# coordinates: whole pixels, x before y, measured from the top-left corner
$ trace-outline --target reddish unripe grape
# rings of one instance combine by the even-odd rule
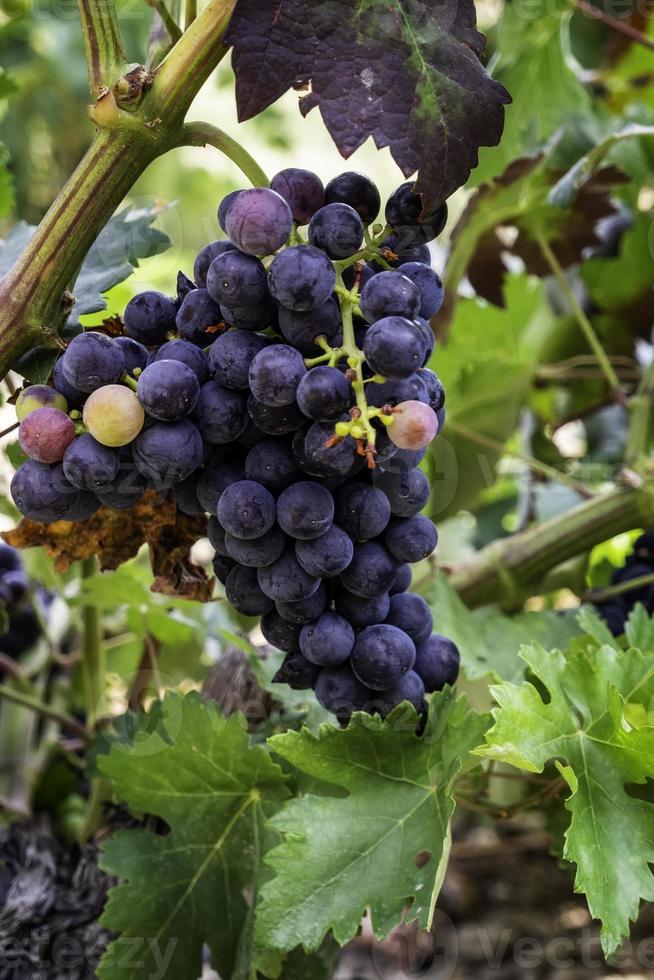
[[[419,450],[424,448],[434,439],[438,432],[438,419],[432,408],[418,401],[411,400],[399,403],[393,411],[393,421],[387,431],[391,440],[398,448],[408,450]]]
[[[32,412],[44,407],[55,408],[67,413],[68,405],[63,395],[48,385],[32,385],[22,390],[17,398],[15,406],[17,418],[21,422]]]
[[[73,423],[66,413],[57,408],[43,407],[31,412],[20,424],[19,433],[19,442],[23,452],[32,459],[41,463],[51,464],[61,461],[68,446],[75,439],[75,429]]]
[[[136,395],[130,388],[120,385],[107,385],[96,390],[88,397],[83,410],[83,420],[86,427],[96,441],[108,447],[120,447],[132,442],[142,429],[145,417],[144,410]]]

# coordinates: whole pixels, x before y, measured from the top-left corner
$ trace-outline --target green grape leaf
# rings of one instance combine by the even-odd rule
[[[254,933],[260,945],[286,952],[300,943],[309,951],[318,949],[329,929],[341,945],[356,935],[363,913],[369,908],[373,932],[379,940],[388,934],[402,918],[405,907],[409,904],[408,919],[429,928],[449,857],[453,808],[452,788],[455,777],[470,760],[470,751],[480,743],[488,718],[473,714],[466,701],[449,690],[432,697],[425,733],[417,737],[415,710],[400,706],[386,721],[356,713],[345,731],[323,725],[317,735],[305,730],[278,735],[269,741],[270,748],[302,773],[320,781],[321,793],[311,792],[285,803],[271,824],[285,839],[265,857],[276,875],[262,886]]]
[[[522,656],[540,687],[527,682],[519,686],[506,683],[491,689],[498,706],[493,712],[494,723],[479,754],[533,773],[541,773],[549,762],[554,760],[570,791],[565,803],[571,817],[565,838],[564,859],[577,865],[575,889],[586,894],[591,914],[602,921],[601,940],[607,957],[618,949],[638,913],[640,899],[654,901],[654,878],[650,866],[654,861],[654,806],[632,790],[651,779],[654,768],[654,728],[634,728],[627,723],[626,706],[643,700],[654,674],[654,655],[629,650],[626,654],[610,646],[589,647],[564,653],[534,644],[523,649]]]
[[[613,258],[593,257],[582,264],[581,274],[591,298],[598,307],[618,313],[627,313],[632,306],[638,307],[636,312],[651,322],[654,299],[654,220],[653,214],[639,213],[634,216],[633,226],[625,232],[621,238],[618,257]]]
[[[419,170],[418,188],[423,194],[427,209],[436,206],[464,182],[477,162],[479,145],[497,145],[502,131],[505,104],[511,100],[505,88],[488,77],[480,61],[485,39],[477,30],[474,3],[449,0],[431,6],[411,0],[287,0],[238,0],[225,40],[232,45],[239,119],[246,120],[260,113],[292,87],[312,87],[299,103],[304,114],[317,106],[340,152],[347,158],[371,136],[378,148],[388,147],[406,177]]]
[[[262,872],[261,854],[274,840],[266,823],[287,794],[281,769],[273,762],[263,746],[251,746],[242,716],[221,717],[213,704],[203,702],[195,692],[185,697],[170,693],[146,715],[138,717],[130,735],[114,741],[108,754],[97,757],[98,771],[111,782],[117,797],[135,811],[156,815],[165,821],[170,831],[164,837],[142,829],[119,831],[103,845],[102,866],[123,881],[112,890],[101,922],[121,935],[109,945],[97,972],[101,980],[146,980],[165,964],[165,976],[198,977],[202,971],[202,945],[208,943],[215,968],[224,976],[249,978],[255,963],[245,964],[248,949],[257,960],[251,941],[253,907]]]
[[[571,206],[578,192],[592,176],[605,156],[618,144],[624,140],[630,140],[635,138],[654,137],[654,126],[631,123],[618,132],[610,134],[599,142],[586,154],[577,161],[559,180],[549,193],[549,203],[562,208],[567,208]]]

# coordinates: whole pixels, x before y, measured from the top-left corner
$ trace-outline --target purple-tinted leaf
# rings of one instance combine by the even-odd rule
[[[371,135],[379,148],[388,146],[406,177],[419,170],[418,189],[423,193],[426,209],[438,204],[463,183],[477,162],[479,146],[497,144],[503,129],[504,106],[510,99],[505,89],[487,75],[479,59],[485,39],[477,30],[473,0],[356,0],[239,0],[225,40],[233,46],[233,64],[236,75],[239,119],[254,117],[291,87],[311,87],[300,103],[303,114],[318,106],[328,129],[342,154],[347,158]]]

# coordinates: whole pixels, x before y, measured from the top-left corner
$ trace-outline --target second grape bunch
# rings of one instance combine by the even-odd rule
[[[431,265],[428,244],[445,227],[446,204],[426,216],[411,183],[402,184],[385,205],[386,224],[377,223],[382,203],[376,186],[362,174],[345,173],[324,187],[316,174],[291,167],[274,176],[271,186],[233,192],[220,203],[218,219],[229,237],[208,244],[196,257],[193,280],[180,272],[175,299],[150,290],[135,297],[124,312],[124,337],[91,330],[74,338],[55,367],[50,385],[28,387],[19,396],[20,443],[30,458],[15,474],[11,489],[18,508],[34,521],[83,520],[103,505],[119,509],[134,504],[147,489],[174,494],[183,512],[208,515],[208,534],[217,554],[213,565],[232,605],[244,615],[260,616],[264,636],[287,656],[277,678],[297,688],[314,687],[321,704],[345,721],[354,709],[385,713],[405,699],[422,709],[426,694],[456,680],[459,657],[455,645],[433,631],[431,612],[422,598],[410,592],[411,564],[430,556],[438,541],[435,526],[421,513],[429,496],[429,482],[419,467],[427,446],[445,424],[445,392],[437,375],[426,366],[435,345],[429,321],[443,303],[443,286]]]

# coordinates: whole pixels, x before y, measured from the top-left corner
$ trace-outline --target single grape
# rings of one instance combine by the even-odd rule
[[[302,625],[315,621],[327,607],[328,599],[325,587],[321,584],[318,589],[306,598],[294,601],[276,601],[276,610],[284,620],[295,625]]]
[[[411,567],[407,562],[399,565],[394,582],[389,591],[390,596],[396,595],[407,591],[410,587],[412,580],[412,571]]]
[[[385,531],[384,542],[389,552],[400,562],[406,562],[413,564],[430,556],[436,548],[438,541],[438,532],[430,519],[423,515],[417,515],[407,518],[393,518]]]
[[[164,342],[168,333],[175,330],[175,322],[177,311],[177,305],[173,300],[157,291],[146,291],[135,296],[127,305],[124,315],[124,324],[125,334],[129,337],[148,347],[158,345]]]
[[[438,432],[438,420],[436,414],[431,407],[418,401],[407,401],[399,404],[393,410],[393,421],[388,430],[389,437],[396,446],[403,450],[420,450],[426,447],[434,439]]]
[[[175,499],[179,511],[189,516],[203,516],[204,512],[197,495],[197,485],[200,473],[196,471],[189,476],[172,487],[172,493]]]
[[[207,273],[206,288],[216,303],[230,307],[242,304],[253,305],[260,303],[268,298],[267,275],[266,270],[258,258],[235,249],[223,253],[214,260]]]
[[[328,477],[349,477],[365,466],[365,459],[358,453],[356,441],[350,437],[344,438],[336,444],[327,447],[327,443],[334,437],[334,422],[314,422],[307,431],[304,440],[304,457],[307,464],[313,474]]]
[[[348,535],[339,527],[333,525],[322,535],[312,540],[298,540],[295,545],[297,558],[300,564],[308,574],[323,579],[332,578],[339,575],[348,568],[352,560],[354,552],[354,546]]]
[[[12,498],[20,512],[30,520],[40,523],[50,523],[61,520],[80,520],[92,515],[99,505],[93,494],[83,492],[72,486],[66,478],[61,464],[49,465],[32,460],[28,460],[17,469],[12,479],[10,490]]]
[[[66,413],[59,408],[36,408],[20,424],[18,436],[20,447],[27,456],[39,462],[52,464],[61,461],[67,448],[75,438],[75,429],[73,423]]]
[[[347,663],[336,667],[326,667],[321,669],[315,682],[315,691],[316,697],[322,707],[336,716],[342,724],[347,723],[354,712],[366,710],[367,706],[373,701],[376,695],[358,680]]]
[[[314,623],[305,625],[302,629],[300,636],[300,649],[304,656],[311,662],[320,666],[337,666],[345,662],[349,657],[354,647],[355,637],[354,631],[348,621],[336,613],[327,611]]]
[[[267,346],[268,342],[265,338],[249,331],[233,329],[219,336],[211,347],[209,353],[209,365],[212,375],[218,383],[227,388],[237,390],[244,390],[248,388],[249,369],[255,356]]]
[[[267,434],[263,432],[249,419],[247,426],[238,438],[238,444],[247,451],[253,448],[267,438]]]
[[[258,332],[263,331],[269,328],[276,329],[277,321],[277,310],[272,300],[259,303],[230,307],[226,305],[221,306],[222,317],[226,324],[231,327]]]
[[[249,616],[261,616],[273,610],[273,602],[264,594],[259,586],[257,578],[257,570],[236,564],[226,576],[225,587],[227,599],[236,611],[242,615]]]
[[[21,390],[16,401],[15,407],[17,419],[21,422],[31,413],[42,408],[55,408],[65,413],[69,410],[66,398],[54,388],[47,385],[31,385]]]
[[[0,540],[0,572],[3,576],[10,571],[21,571],[23,566],[21,556],[19,551]]]
[[[294,348],[284,344],[272,344],[258,352],[252,361],[249,374],[249,383],[252,394],[259,403],[274,407],[281,407],[294,403],[299,382],[306,373],[306,368],[301,354]]]
[[[209,364],[206,356],[202,350],[189,341],[181,339],[174,339],[163,344],[154,355],[153,362],[157,362],[161,360],[170,360],[179,362],[185,365],[194,372],[200,385],[204,384],[209,378]]]
[[[418,513],[425,507],[430,495],[430,485],[427,477],[419,468],[403,472],[375,471],[373,477],[376,487],[383,491],[390,505],[390,510],[393,516],[404,517],[410,517]]]
[[[391,517],[391,508],[387,498],[380,488],[358,481],[346,483],[336,494],[335,520],[354,541],[361,542],[369,540],[383,533]]]
[[[317,338],[324,337],[328,343],[333,345],[341,332],[342,328],[340,309],[336,300],[330,296],[324,303],[307,312],[300,312],[288,309],[282,306],[279,309],[279,328],[284,338],[304,355],[308,357],[317,356],[321,350],[315,342]]]
[[[343,270],[342,274],[344,284],[346,288],[352,290],[356,287],[360,291],[366,283],[375,273],[369,264],[362,261],[357,261]]]
[[[291,485],[280,494],[277,503],[277,519],[282,529],[291,537],[301,540],[310,540],[324,534],[331,526],[334,514],[334,500],[329,490],[321,484],[311,481],[301,481]]]
[[[425,686],[419,674],[414,670],[408,670],[400,679],[397,685],[391,689],[383,693],[383,708],[379,711],[383,718],[400,704],[407,701],[419,712],[425,710]]]
[[[302,412],[308,417],[317,421],[328,421],[338,418],[354,404],[355,399],[351,384],[342,372],[335,368],[324,366],[317,366],[308,371],[300,380],[297,390],[297,402]]]
[[[139,472],[158,488],[165,489],[186,478],[202,464],[203,452],[202,439],[198,430],[188,418],[174,422],[157,422],[141,432],[134,442],[132,448],[135,465]]]
[[[299,653],[299,640],[302,626],[289,623],[282,618],[277,611],[273,609],[262,617],[260,625],[261,631],[264,637],[273,647],[286,653]]]
[[[365,385],[366,398],[369,405],[379,407],[389,406],[394,407],[402,402],[411,401],[418,401],[428,404],[429,396],[426,385],[419,373],[414,373],[403,379],[388,380],[382,383],[369,383]]]
[[[300,472],[297,467],[292,450],[287,440],[281,439],[264,439],[250,450],[245,461],[245,472],[248,479],[253,480],[265,486],[273,493],[279,493],[294,480],[300,478]]]
[[[168,359],[154,361],[145,369],[139,378],[137,394],[140,401],[149,416],[162,421],[175,421],[189,415],[197,403],[199,397],[200,387],[197,376],[193,370],[181,362]]]
[[[428,321],[440,310],[444,299],[444,288],[441,278],[429,264],[418,262],[407,262],[402,265],[401,272],[415,284],[419,291],[420,297],[420,306],[419,315]]]
[[[0,598],[5,602],[7,606],[12,606],[19,602],[26,597],[29,589],[29,580],[26,574],[23,570],[15,570],[4,573],[0,580]],[[12,609],[10,612],[10,620],[13,621],[16,612]],[[3,633],[0,642],[0,647],[5,634]]]
[[[217,512],[218,519],[228,533],[245,541],[260,537],[271,529],[275,523],[276,509],[275,499],[265,487],[250,480],[245,480],[231,485],[223,492],[218,503]]]
[[[311,245],[299,245],[284,249],[274,259],[269,270],[269,289],[273,296],[282,306],[292,310],[301,312],[315,309],[325,303],[331,295],[336,282],[336,274],[332,263],[325,253]]]
[[[55,364],[52,371],[52,383],[56,391],[65,398],[67,405],[67,410],[80,408],[88,395],[76,388],[67,381],[63,371],[63,358],[59,358]]]
[[[300,652],[296,651],[286,655],[281,666],[273,678],[273,683],[285,684],[295,690],[309,690],[313,688],[318,676],[320,668],[308,661]]]
[[[225,217],[225,229],[230,238],[241,251],[251,255],[269,255],[281,248],[288,240],[293,224],[292,212],[287,202],[276,192],[268,188],[257,187],[240,192],[230,204]]]
[[[206,279],[208,271],[213,261],[219,256],[230,250],[234,250],[236,246],[231,241],[222,239],[212,242],[205,246],[198,254],[195,260],[194,267],[194,278],[198,287],[206,287]]]
[[[320,586],[320,580],[307,574],[297,561],[293,547],[289,545],[277,561],[272,564],[257,571],[259,585],[262,591],[271,599],[276,602],[296,602],[300,600],[309,598]]]
[[[72,339],[63,355],[63,372],[68,382],[80,391],[90,393],[105,385],[109,385],[119,380],[125,370],[125,360],[123,352],[114,340],[104,334],[93,331],[80,334]]]
[[[219,582],[224,586],[226,586],[227,579],[230,572],[236,567],[236,563],[229,557],[220,555],[216,555],[212,562],[214,573]]]
[[[63,458],[63,472],[70,483],[79,489],[94,491],[101,487],[114,481],[118,477],[120,466],[120,456],[116,450],[98,443],[90,434],[86,433],[77,437],[67,448]]]
[[[348,258],[356,253],[362,246],[364,235],[364,226],[358,213],[349,205],[341,203],[331,203],[320,209],[311,219],[308,232],[310,243],[324,252],[332,259],[341,259]]]
[[[400,268],[408,262],[421,262],[430,266],[431,257],[428,245],[414,241],[409,228],[409,234],[401,233],[391,235],[382,242],[380,249],[387,263],[394,268]],[[368,264],[374,273],[382,272],[382,267],[377,261],[373,260]]]
[[[206,443],[221,445],[230,443],[237,439],[246,427],[248,421],[247,402],[244,393],[228,390],[212,380],[201,386],[197,403],[193,413],[193,419]]]
[[[412,319],[420,312],[421,297],[418,287],[400,271],[384,271],[372,276],[363,287],[360,297],[360,305],[362,313],[369,324],[386,317],[395,316]]]
[[[421,196],[413,191],[415,186],[411,181],[403,184],[398,188],[387,202],[385,214],[387,222],[397,234],[411,239],[416,243],[426,243],[436,238],[442,231],[447,221],[448,211],[446,202],[423,216],[423,204]]]
[[[224,321],[220,308],[210,295],[207,289],[198,288],[187,295],[180,306],[176,319],[176,328],[181,337],[201,347],[205,347],[211,344]]]
[[[267,435],[276,436],[286,435],[299,429],[306,420],[296,403],[277,407],[268,406],[258,402],[251,394],[247,403],[247,409],[250,417],[256,426]]]
[[[386,623],[397,627],[405,632],[413,641],[417,645],[425,641],[431,634],[433,626],[433,618],[429,607],[423,597],[414,593],[406,592],[392,596],[388,617],[386,617]]]
[[[398,316],[389,316],[377,321],[367,329],[363,342],[363,350],[368,364],[373,371],[387,378],[396,379],[407,378],[425,363],[426,345],[420,331],[412,321]]]
[[[125,362],[125,372],[133,377],[135,371],[141,371],[147,366],[149,359],[149,353],[147,348],[141,343],[127,336],[119,336],[114,339],[115,344],[122,350]]]
[[[397,568],[397,563],[392,555],[386,547],[377,541],[368,541],[355,546],[353,558],[349,566],[341,576],[341,582],[348,591],[365,598],[383,594],[387,592],[394,582]]]
[[[420,316],[416,316],[412,321],[419,331],[425,343],[426,351],[425,358],[423,362],[423,366],[427,364],[434,350],[436,340],[433,331],[429,322]]]
[[[284,198],[290,206],[294,221],[300,225],[307,224],[315,213],[325,204],[325,190],[321,180],[316,174],[310,171],[297,168],[286,168],[275,175],[271,182],[271,189]]]
[[[207,535],[210,542],[216,553],[223,557],[230,557],[226,544],[226,532],[219,521],[217,517],[212,515],[207,522]]]
[[[355,209],[365,225],[370,225],[378,217],[381,206],[381,198],[378,190],[372,181],[367,177],[356,172],[346,172],[330,180],[325,189],[325,200],[326,204],[339,203],[346,204]]]
[[[613,636],[620,637],[625,631],[625,626],[629,611],[626,602],[618,596],[612,600],[601,603],[597,607],[597,611],[601,616]],[[649,598],[646,607],[649,611],[650,603]]]
[[[378,596],[366,597],[361,597],[350,592],[344,588],[340,588],[337,592],[335,598],[335,607],[337,612],[344,617],[356,628],[360,628],[383,623],[390,609],[390,600],[389,595],[385,593]]]
[[[254,568],[261,568],[272,564],[280,558],[287,544],[287,538],[278,526],[273,526],[270,530],[253,540],[244,540],[227,533],[225,539],[225,546],[229,556],[242,565]]]
[[[409,636],[400,629],[392,625],[382,624],[365,628],[357,637],[351,659],[352,670],[361,683],[374,690],[386,691],[392,689],[400,682],[402,675],[413,668],[416,658],[415,645]]]
[[[83,411],[83,422],[90,433],[102,446],[117,447],[126,445],[134,440],[143,427],[145,416],[143,408],[134,392],[123,385],[107,385],[94,391],[86,401]]]
[[[454,685],[458,676],[460,664],[460,656],[459,651],[455,644],[448,638],[439,634],[432,634],[427,640],[417,646],[416,653],[415,670],[423,680],[426,691],[430,693],[441,690],[446,685]]]
[[[418,374],[425,385],[429,396],[429,405],[436,414],[440,411],[445,403],[445,391],[442,382],[435,372],[427,368],[423,368]]]
[[[116,510],[123,510],[133,506],[141,500],[148,486],[146,478],[138,472],[134,464],[131,447],[124,447],[117,450],[119,458],[119,466],[118,475],[109,483],[101,485],[96,491],[96,495],[103,505]]]
[[[414,450],[402,449],[398,449],[394,456],[384,465],[383,470],[393,472],[405,472],[419,466],[426,454],[426,449]]]
[[[232,461],[230,462],[222,462],[214,466],[208,466],[201,475],[198,481],[197,490],[198,498],[205,512],[215,515],[220,497],[227,487],[245,478],[245,472],[240,462]]]

